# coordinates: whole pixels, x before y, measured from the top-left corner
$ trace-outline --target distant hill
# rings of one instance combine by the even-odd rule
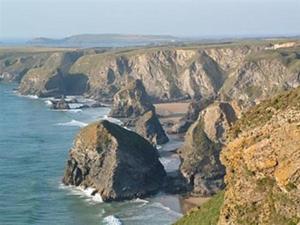
[[[30,45],[49,46],[74,47],[121,47],[126,46],[149,45],[156,45],[173,42],[179,41],[179,38],[171,36],[165,35],[134,35],[112,34],[83,34],[79,35],[75,35],[61,39],[54,39],[42,37],[36,38],[31,40],[26,43]]]

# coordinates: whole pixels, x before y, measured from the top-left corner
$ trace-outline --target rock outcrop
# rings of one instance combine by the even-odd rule
[[[99,193],[104,201],[129,199],[146,196],[157,192],[161,187],[165,178],[166,173],[158,158],[158,152],[150,143],[140,136],[119,126],[107,121],[101,121],[89,125],[81,130],[77,136],[73,147],[70,151],[68,160],[63,180],[63,184],[94,188],[95,192]]]
[[[51,101],[52,105],[51,104],[51,109],[58,110],[65,110],[70,109],[70,107],[67,101],[66,101],[64,97],[63,97],[58,101]]]
[[[300,90],[299,88],[290,92],[282,94],[270,100],[263,102],[252,109],[243,116],[233,127],[229,136],[231,140],[223,151],[221,159],[226,167],[226,189],[224,202],[218,225],[241,224],[273,225],[292,224],[299,224],[300,220],[300,112]]]
[[[153,144],[164,144],[169,140],[156,114],[155,108],[151,102],[150,98],[146,92],[143,84],[141,80],[136,80],[131,82],[123,89],[116,93],[111,111],[109,116],[120,118],[124,120],[126,125],[132,127],[139,134],[145,138]]]
[[[225,173],[225,168],[221,163],[219,158],[221,149],[224,143],[226,132],[232,125],[236,118],[235,112],[234,111],[230,104],[223,102],[217,102],[212,104],[203,110],[201,112],[198,119],[189,129],[186,134],[184,144],[179,151],[182,161],[180,169],[182,173],[193,187],[193,194],[198,195],[212,195],[225,186],[223,180]]]
[[[169,141],[169,140],[157,116],[154,111],[148,111],[136,120],[135,125],[135,131],[140,135],[144,137],[152,143],[157,145],[163,144]]]

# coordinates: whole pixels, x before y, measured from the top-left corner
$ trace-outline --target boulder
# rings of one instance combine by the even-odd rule
[[[66,166],[63,183],[67,185],[71,185],[80,186],[84,188],[90,187],[95,189],[101,196],[104,201],[121,200],[147,196],[155,193],[160,190],[166,175],[166,173],[158,158],[158,152],[147,140],[135,133],[125,129],[117,125],[104,120],[104,121],[93,123],[82,129],[77,136],[74,145],[69,154],[69,159]]]

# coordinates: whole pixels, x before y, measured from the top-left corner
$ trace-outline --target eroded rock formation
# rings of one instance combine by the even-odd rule
[[[153,146],[142,137],[115,124],[105,121],[91,124],[81,130],[77,136],[74,145],[69,154],[69,159],[66,166],[63,183],[67,185],[71,185],[94,188],[101,196],[104,201],[129,199],[146,196],[157,192],[163,183],[166,174],[164,169],[158,158],[158,152]]]
[[[221,163],[219,158],[221,149],[224,143],[226,132],[232,125],[236,118],[235,112],[234,111],[230,104],[223,102],[216,102],[209,106],[201,112],[198,119],[189,129],[185,137],[185,141],[183,146],[179,152],[182,158],[182,164],[180,169],[182,173],[193,187],[193,194],[198,195],[212,195],[225,186],[223,180],[225,173],[225,168]]]
[[[123,89],[116,93],[111,111],[109,116],[120,118],[124,120],[126,125],[131,127],[139,134],[145,138],[153,144],[164,144],[169,140],[156,114],[155,108],[151,102],[150,98],[146,92],[143,84],[141,80],[136,80],[131,82]]]

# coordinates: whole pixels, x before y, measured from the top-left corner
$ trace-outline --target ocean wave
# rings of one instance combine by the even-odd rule
[[[121,221],[116,216],[112,215],[108,216],[103,219],[104,223],[106,223],[108,225],[122,225]]]
[[[155,202],[151,205],[154,207],[156,207],[164,210],[178,217],[180,217],[184,215],[180,213],[173,210],[159,202]]]
[[[52,101],[50,100],[46,100],[45,103],[46,105],[51,106],[53,105]]]
[[[67,186],[63,184],[60,184],[60,189],[65,189],[69,191],[70,191],[70,195],[74,195],[78,196],[82,198],[85,198],[86,202],[92,203],[103,203],[103,200],[100,194],[98,193],[91,195],[97,190],[91,187],[84,188],[80,186],[76,187],[77,186]]]
[[[63,123],[58,123],[55,125],[62,126],[73,126],[84,127],[88,125],[89,124],[79,121],[75,120],[71,120],[71,121]]]

